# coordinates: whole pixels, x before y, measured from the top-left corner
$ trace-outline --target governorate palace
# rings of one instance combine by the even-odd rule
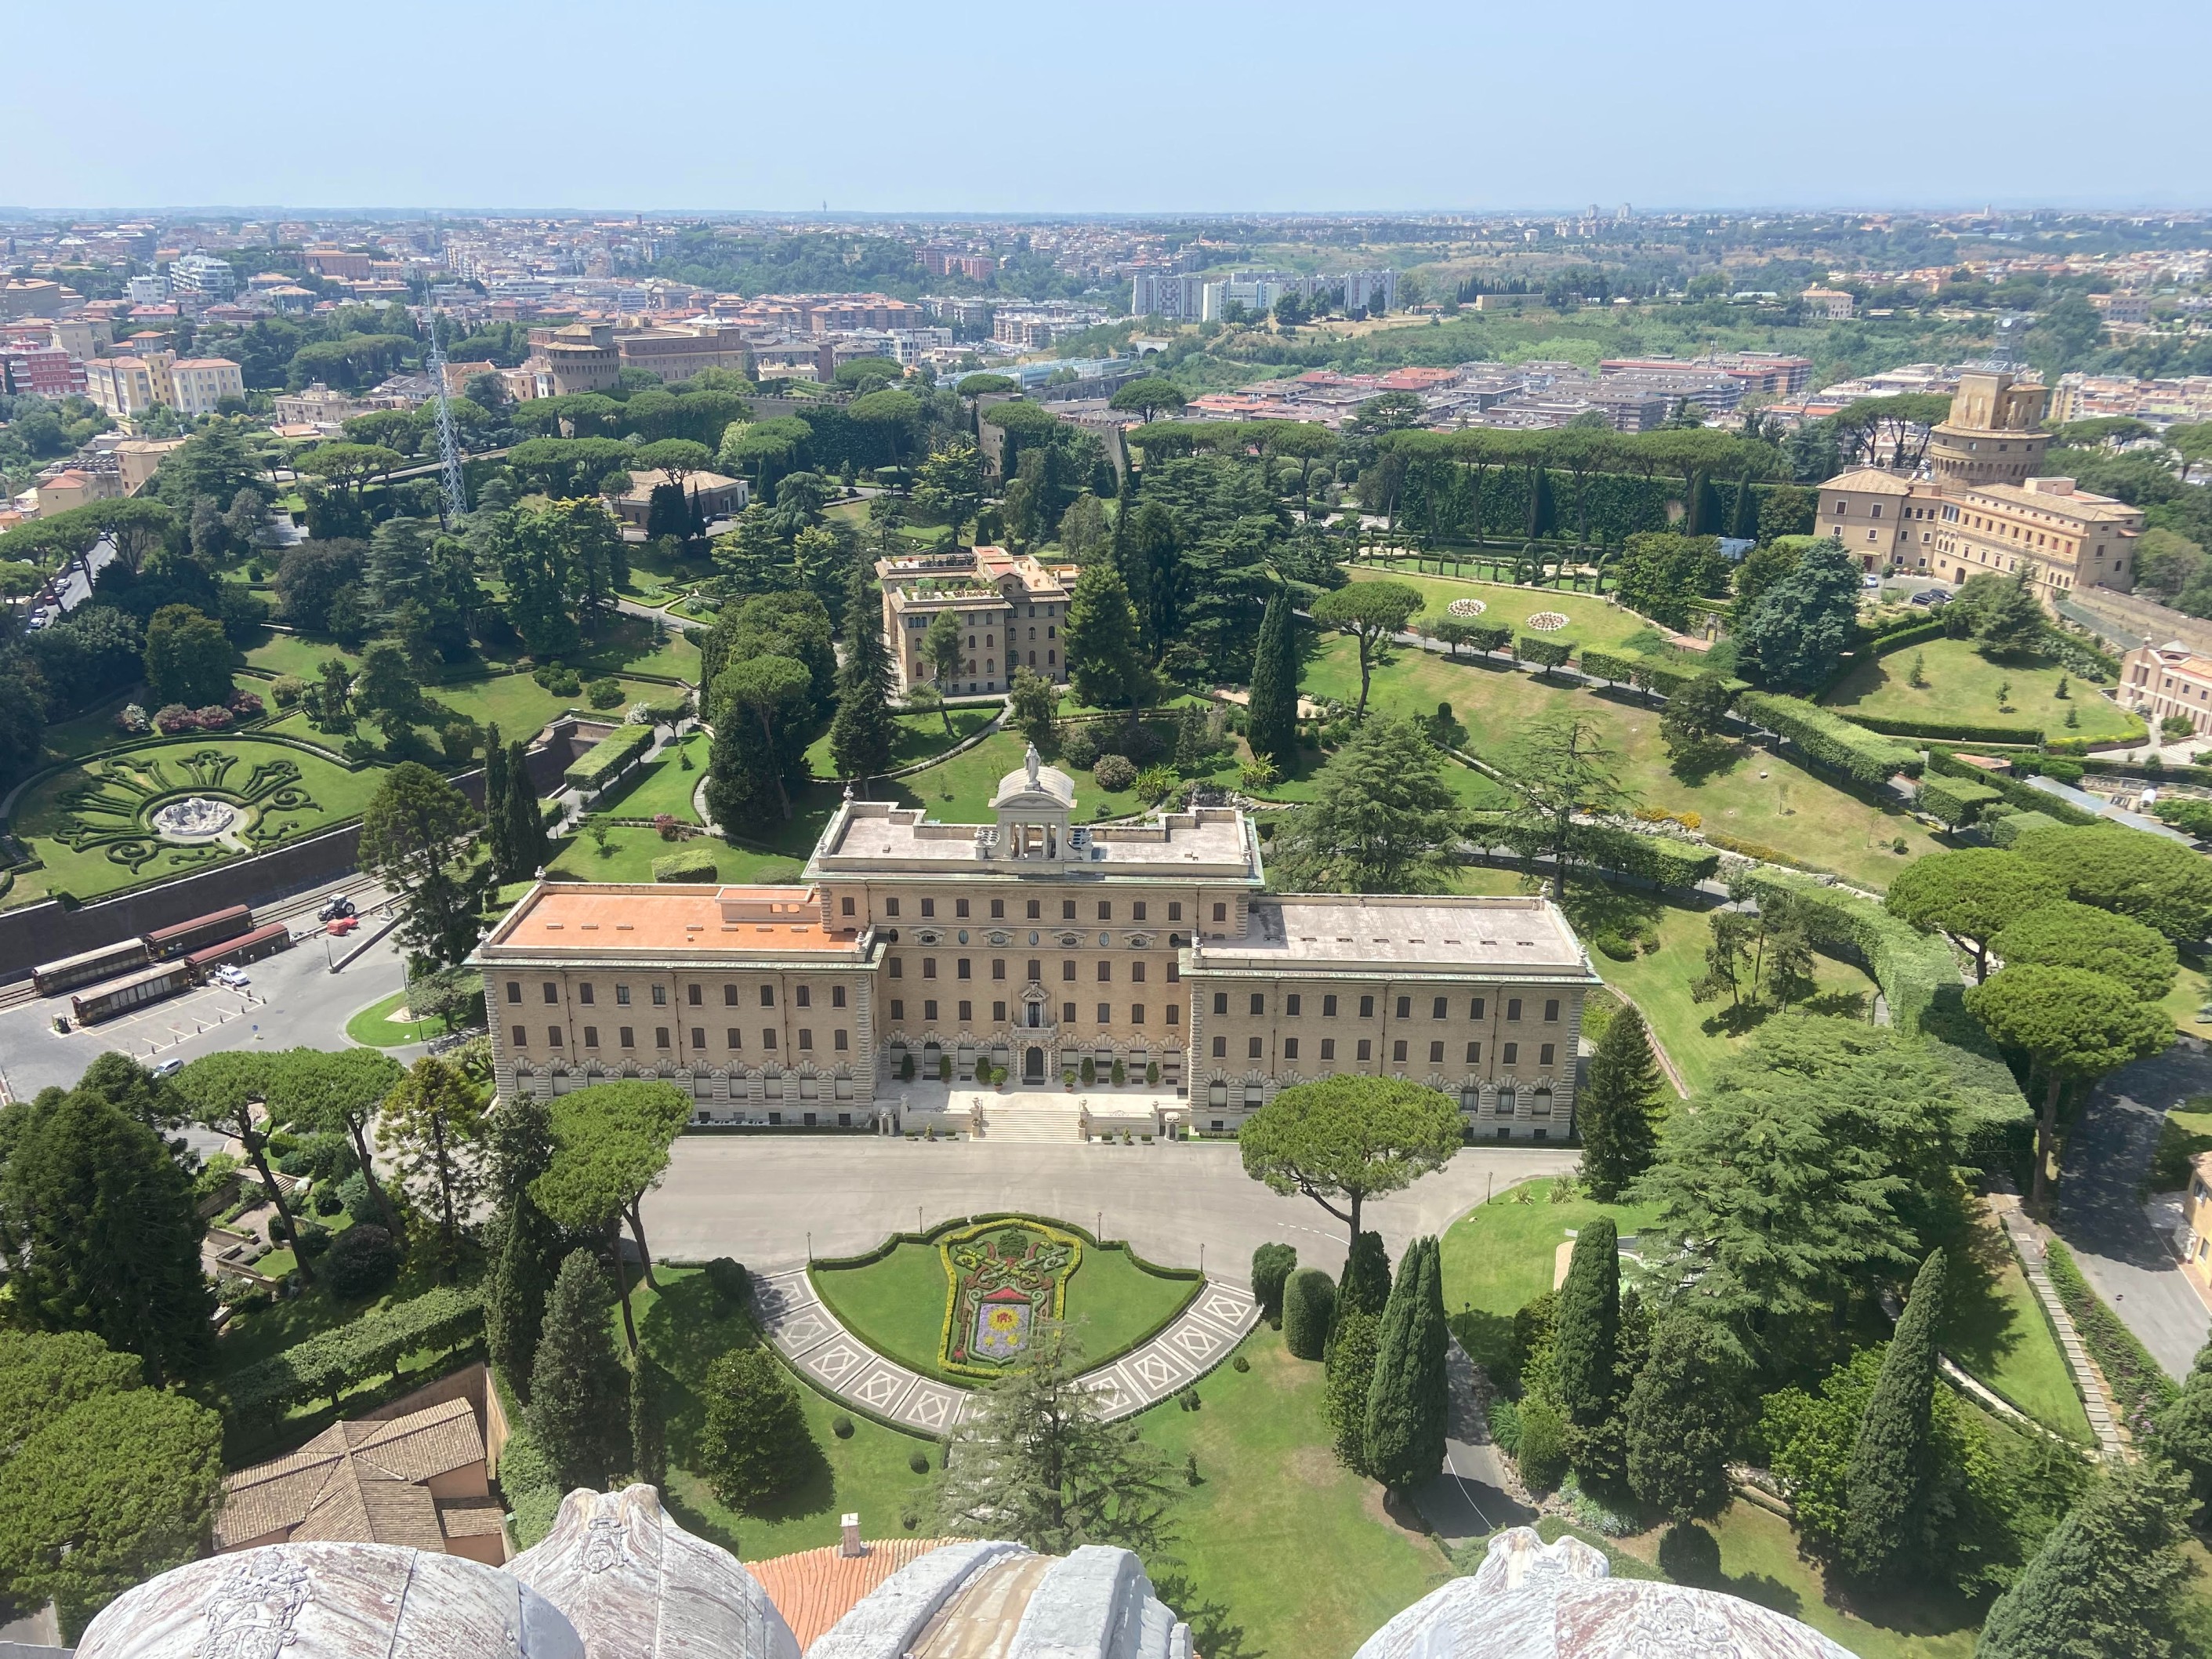
[[[1258,829],[1240,808],[1198,808],[1130,824],[1079,825],[1073,781],[1030,752],[997,789],[989,824],[936,823],[918,809],[848,799],[827,826],[798,885],[720,886],[539,882],[480,945],[500,1092],[562,1093],[617,1078],[665,1079],[691,1093],[701,1122],[916,1128],[946,1109],[952,1091],[975,1091],[978,1065],[1003,1069],[1016,1095],[1061,1094],[1071,1079],[1111,1121],[1231,1131],[1282,1086],[1343,1073],[1404,1078],[1451,1093],[1480,1139],[1565,1139],[1571,1132],[1582,1000],[1599,981],[1561,912],[1543,897],[1267,895]]]

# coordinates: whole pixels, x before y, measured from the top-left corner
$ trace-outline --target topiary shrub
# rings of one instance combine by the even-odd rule
[[[749,1310],[752,1296],[750,1275],[745,1267],[727,1256],[711,1259],[703,1269],[714,1304],[715,1316],[726,1317],[730,1313]]]
[[[1522,1481],[1533,1493],[1542,1494],[1555,1490],[1567,1471],[1565,1421],[1558,1410],[1547,1402],[1532,1397],[1520,1403],[1520,1439],[1516,1462]]]
[[[295,1247],[299,1255],[309,1260],[319,1258],[331,1249],[333,1236],[331,1230],[312,1220],[302,1220],[298,1226]]]
[[[1096,736],[1085,727],[1074,727],[1060,739],[1060,758],[1066,766],[1074,769],[1084,770],[1092,769],[1100,756]]]
[[[911,1082],[915,1079],[917,1067],[915,1056],[910,1050],[902,1054],[898,1070],[899,1079],[902,1082]]]
[[[1080,1080],[1086,1086],[1094,1085],[1097,1078],[1094,1057],[1085,1054],[1080,1061]]]
[[[1328,1274],[1317,1269],[1306,1269],[1295,1273],[1287,1280],[1283,1300],[1282,1327],[1285,1347],[1296,1358],[1310,1360],[1321,1359],[1334,1309],[1335,1285]]]
[[[323,1270],[333,1294],[343,1299],[359,1299],[383,1291],[397,1280],[400,1252],[386,1228],[373,1222],[357,1222],[334,1238],[325,1258]]]
[[[1111,793],[1125,792],[1134,785],[1138,774],[1134,764],[1127,757],[1114,754],[1101,756],[1092,769],[1093,780],[1101,790]]]
[[[917,1450],[909,1455],[908,1464],[909,1468],[915,1474],[926,1475],[930,1473],[930,1462],[927,1452]]]
[[[1692,1522],[1676,1522],[1662,1536],[1656,1555],[1661,1570],[1677,1583],[1700,1588],[1717,1588],[1723,1582],[1721,1554],[1717,1540],[1711,1532]]]
[[[944,1083],[950,1083],[952,1076],[952,1060],[949,1054],[941,1054],[938,1066],[938,1080]]]
[[[592,708],[602,709],[612,708],[623,702],[626,694],[620,682],[611,677],[603,677],[591,682],[586,690],[587,699]]]
[[[651,866],[655,883],[702,883],[715,880],[718,872],[716,858],[711,848],[702,847],[690,848],[654,859]]]
[[[1273,1242],[1256,1248],[1252,1259],[1251,1287],[1261,1316],[1279,1328],[1282,1322],[1285,1290],[1290,1276],[1296,1270],[1297,1252],[1294,1247]]]
[[[1158,1061],[1148,1061],[1146,1071],[1146,1082],[1148,1086],[1157,1086],[1160,1079],[1160,1072]]]
[[[1116,1087],[1123,1086],[1126,1082],[1126,1067],[1124,1060],[1117,1056],[1112,1062],[1110,1073],[1110,1084]]]
[[[1601,953],[1616,961],[1632,960],[1637,954],[1636,945],[1613,932],[1604,932],[1595,936],[1594,942]]]
[[[1234,1370],[1240,1374],[1249,1373],[1251,1368],[1249,1359],[1241,1353],[1232,1358],[1231,1365]]]
[[[841,1413],[834,1416],[831,1423],[832,1433],[840,1439],[850,1439],[855,1431],[855,1425],[849,1416]]]
[[[792,1491],[819,1459],[799,1395],[775,1358],[763,1347],[744,1347],[728,1352],[709,1367],[706,1380],[706,1419],[698,1443],[697,1462],[720,1500],[735,1510],[755,1510]]]

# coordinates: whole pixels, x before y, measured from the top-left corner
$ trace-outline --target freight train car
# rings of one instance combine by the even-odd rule
[[[187,961],[177,960],[149,968],[140,973],[76,994],[71,996],[72,1012],[78,1025],[89,1025],[187,988],[194,981],[194,971]]]
[[[134,938],[36,966],[32,976],[38,996],[48,997],[144,968],[150,960],[143,938]]]
[[[239,937],[194,951],[185,959],[192,969],[196,980],[204,978],[208,971],[221,965],[246,963],[291,947],[293,941],[288,923],[270,922]]]
[[[149,960],[158,962],[182,957],[207,946],[247,933],[252,927],[251,907],[240,904],[155,930],[144,935],[143,940]]]

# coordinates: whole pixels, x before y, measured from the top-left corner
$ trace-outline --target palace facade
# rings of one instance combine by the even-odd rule
[[[950,1078],[969,1084],[980,1064],[1006,1070],[1011,1088],[1057,1089],[1088,1060],[1103,1085],[1118,1062],[1129,1087],[1155,1090],[1163,1116],[1228,1131],[1284,1086],[1342,1073],[1406,1078],[1453,1094],[1482,1139],[1565,1139],[1571,1132],[1582,1000],[1600,980],[1558,908],[1540,897],[1267,895],[1257,826],[1239,809],[1200,808],[1136,824],[1079,825],[1073,781],[1030,752],[998,788],[991,824],[935,823],[921,810],[848,799],[828,824],[798,885],[763,887],[538,883],[480,945],[499,1091],[553,1094],[621,1077],[662,1078],[690,1091],[702,1121],[862,1126]]]

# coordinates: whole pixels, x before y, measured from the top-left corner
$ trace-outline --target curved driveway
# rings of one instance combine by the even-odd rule
[[[645,1202],[647,1237],[656,1255],[684,1261],[727,1255],[769,1273],[818,1257],[857,1254],[876,1247],[887,1235],[978,1212],[1013,1210],[1070,1221],[1107,1238],[1127,1240],[1143,1256],[1165,1266],[1199,1267],[1227,1283],[1244,1282],[1253,1250],[1262,1243],[1285,1242],[1297,1249],[1301,1265],[1340,1270],[1347,1229],[1306,1198],[1278,1196],[1243,1175],[1237,1146],[1230,1142],[1139,1145],[918,1142],[870,1137],[693,1134],[679,1139],[665,1184]],[[1382,1232],[1395,1259],[1412,1237],[1437,1232],[1494,1189],[1570,1168],[1578,1158],[1572,1148],[1468,1147],[1443,1170],[1364,1209],[1363,1224]]]

